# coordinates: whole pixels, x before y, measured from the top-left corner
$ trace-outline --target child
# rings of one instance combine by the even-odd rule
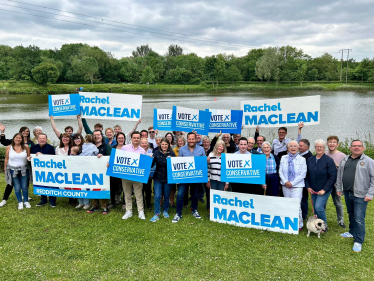
[[[81,152],[80,156],[94,156],[98,155],[99,152],[96,146],[95,147],[93,136],[90,134],[85,136],[85,142],[82,147],[82,154]]]
[[[71,154],[69,155],[74,156],[75,156],[79,154],[79,147],[77,146],[75,146],[71,148]]]

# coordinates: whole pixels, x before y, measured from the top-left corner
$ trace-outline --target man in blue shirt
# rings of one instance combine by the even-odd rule
[[[192,215],[196,218],[200,219],[201,217],[197,211],[198,203],[198,195],[199,187],[202,183],[193,183],[189,184],[178,184],[177,207],[177,212],[172,222],[176,223],[182,218],[182,214],[184,199],[184,195],[189,185],[190,186],[192,199],[191,207],[192,211]],[[180,148],[178,157],[205,156],[205,152],[204,148],[196,144],[196,136],[194,132],[187,133],[187,145]]]
[[[47,135],[43,133],[41,133],[37,135],[38,144],[31,146],[31,154],[36,154],[36,156],[40,154],[53,155],[55,155],[55,148],[51,145],[47,143]],[[41,198],[41,202],[36,205],[38,207],[47,204],[47,196],[42,195]],[[50,196],[49,197],[49,201],[52,208],[56,207],[56,197]],[[54,187],[49,187],[52,188]]]

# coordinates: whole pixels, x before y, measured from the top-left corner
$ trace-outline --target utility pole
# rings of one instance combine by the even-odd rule
[[[343,58],[343,54],[345,50],[343,49],[341,50],[339,50],[339,54],[341,52],[342,53],[341,64],[341,68],[340,79],[340,83],[342,80],[342,72]]]
[[[346,78],[346,84],[347,84],[348,70],[348,65],[349,55],[349,51],[352,51],[353,53],[352,49],[347,49],[348,53],[347,51],[347,63]]]

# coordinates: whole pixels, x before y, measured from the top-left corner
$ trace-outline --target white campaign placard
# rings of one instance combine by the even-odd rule
[[[243,123],[245,128],[256,127],[258,126],[265,127],[297,126],[299,122],[304,122],[305,125],[315,125],[320,124],[320,95],[311,96],[291,98],[256,100],[241,101],[241,108],[243,111]]]
[[[232,224],[237,226],[262,229],[276,232],[280,232],[294,234],[298,234],[299,222],[299,214],[300,200],[295,198],[290,198],[254,195],[242,193],[228,192],[211,189],[210,192],[210,220],[216,222]]]
[[[107,119],[129,121],[136,121],[141,118],[142,102],[142,96],[140,95],[119,94],[107,93],[94,93],[80,92],[80,104],[82,117],[89,119]]]

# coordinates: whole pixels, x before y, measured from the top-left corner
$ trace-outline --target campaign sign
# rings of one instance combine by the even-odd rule
[[[262,154],[231,154],[223,153],[221,160],[221,181],[224,182],[242,183],[253,184],[265,184],[266,180],[266,156]]]
[[[241,134],[242,123],[243,115],[243,110],[232,110],[210,109],[206,109],[206,111],[210,111],[212,113],[210,123],[210,127],[209,132],[237,134]]]
[[[210,220],[217,222],[230,224],[242,227],[254,228],[278,232],[293,234],[299,234],[299,216],[300,200],[296,198],[275,197],[232,192],[228,192],[211,189],[210,192],[210,209],[211,211]]]
[[[185,183],[207,183],[208,181],[207,160],[207,156],[198,156],[194,157],[193,156],[189,157],[173,157],[167,158],[167,170],[168,184]]]
[[[80,104],[82,117],[89,119],[103,119],[112,120],[135,121],[139,120],[141,118],[142,100],[142,96],[140,95],[117,94],[107,93],[94,93],[80,92]]]
[[[209,126],[210,122],[211,112],[181,107],[177,106],[173,106],[171,126],[171,130],[177,131],[181,131],[190,132],[194,130],[199,134],[208,135],[209,131]]]
[[[241,101],[241,108],[244,112],[243,121],[246,128],[261,126],[264,127],[297,126],[299,122],[304,122],[305,125],[315,125],[320,124],[320,95],[312,96],[290,98]]]
[[[31,164],[32,168],[34,190],[34,194],[40,195],[60,197],[82,198],[89,199],[110,199],[110,181],[109,177],[105,175],[107,169],[106,167],[109,160],[109,156],[103,156],[100,158],[89,156],[71,156],[47,155],[37,155],[32,154]]]
[[[80,99],[79,94],[65,94],[61,95],[50,95],[48,96],[49,108],[49,116],[63,116],[76,115],[80,114]]]
[[[112,149],[109,161],[109,167],[106,174],[108,176],[129,180],[137,182],[147,183],[149,176],[152,163],[152,158],[148,155],[144,155],[132,152],[115,149]]]
[[[169,131],[171,131],[172,110],[168,109],[154,109],[154,119],[153,117],[154,122],[153,125],[154,129]]]

